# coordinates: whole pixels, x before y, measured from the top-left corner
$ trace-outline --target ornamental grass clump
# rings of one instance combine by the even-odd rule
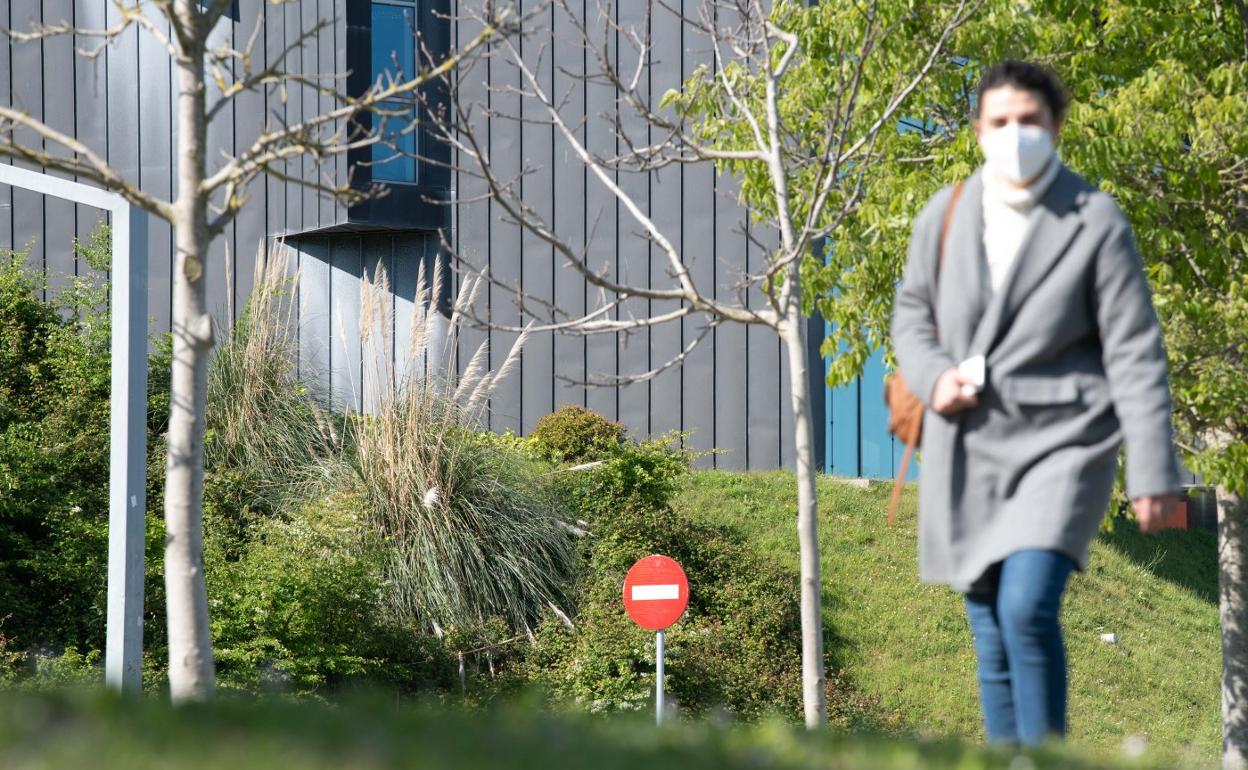
[[[294,320],[296,277],[289,272],[286,248],[279,244],[257,255],[254,287],[250,299],[221,346],[209,370],[205,454],[210,486],[233,489],[236,507],[268,513],[293,508],[327,490],[339,465],[341,450],[338,432],[316,401],[322,397],[310,376],[301,376],[298,367],[298,345]]]
[[[498,371],[489,372],[486,342],[476,350],[460,373],[450,352],[456,349],[461,325],[482,284],[475,280],[465,281],[448,320],[435,308],[443,277],[435,274],[431,291],[421,266],[408,349],[395,356],[391,331],[394,327],[386,274],[381,270],[362,286],[361,323],[365,361],[380,361],[365,378],[364,389],[372,409],[352,419],[349,461],[363,504],[364,520],[383,544],[389,605],[397,615],[422,619],[439,635],[445,628],[481,625],[492,618],[502,618],[515,632],[527,631],[548,608],[560,613],[577,559],[567,520],[536,462],[482,434],[490,397],[499,382],[517,367],[526,335],[520,334]]]

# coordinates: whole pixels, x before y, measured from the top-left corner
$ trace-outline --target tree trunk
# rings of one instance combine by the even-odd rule
[[[203,451],[208,362],[213,343],[211,318],[206,309],[204,257],[208,249],[207,202],[199,193],[205,170],[205,107],[204,56],[202,46],[185,54],[178,64],[178,196],[175,206],[175,233],[176,253],[173,278],[172,326],[173,352],[165,495],[166,546],[164,563],[167,605],[170,692],[174,703],[210,698],[214,689],[214,668],[203,567],[202,501],[204,476]],[[197,13],[191,0],[179,0],[177,12],[184,20]]]
[[[821,589],[817,502],[810,392],[807,369],[806,324],[797,299],[792,299],[782,333],[787,349],[797,468],[798,514],[797,520],[800,560],[800,609],[801,621],[803,700],[806,726],[811,730],[827,724],[821,603]]]
[[[1248,565],[1245,560],[1248,543],[1248,505],[1243,497],[1219,486],[1217,490],[1218,504],[1219,602],[1223,666],[1222,687],[1223,749],[1223,769],[1228,770],[1242,770],[1248,767],[1248,635]]]

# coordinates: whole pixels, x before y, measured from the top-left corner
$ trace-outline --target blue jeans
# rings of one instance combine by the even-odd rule
[[[1049,737],[1066,735],[1067,678],[1065,651],[1059,619],[1061,597],[1075,562],[1065,554],[1049,550],[1020,550],[995,565],[965,598],[978,664],[978,677],[987,738],[990,743],[1037,745]]]

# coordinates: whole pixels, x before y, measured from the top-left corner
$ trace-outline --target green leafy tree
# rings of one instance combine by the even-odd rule
[[[834,385],[854,377],[874,350],[886,345],[894,282],[900,277],[911,218],[938,187],[967,176],[980,163],[970,119],[975,81],[983,67],[1009,55],[1047,63],[1063,77],[1073,101],[1059,148],[1064,162],[1114,196],[1130,218],[1154,291],[1170,355],[1177,435],[1187,464],[1218,488],[1220,501],[1221,604],[1224,657],[1224,723],[1226,767],[1243,767],[1248,750],[1248,610],[1242,597],[1248,588],[1248,513],[1243,500],[1248,490],[1248,172],[1248,11],[1241,0],[1114,0],[1094,4],[1055,0],[1019,4],[992,0],[960,31],[949,47],[953,54],[921,86],[899,130],[882,137],[876,149],[885,161],[875,164],[858,212],[834,232],[826,264],[818,266],[807,288],[833,329],[823,348],[834,357],[830,380]]]

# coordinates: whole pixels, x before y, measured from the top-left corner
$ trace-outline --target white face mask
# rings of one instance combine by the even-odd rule
[[[1002,177],[1016,184],[1021,184],[1032,179],[1042,171],[1054,154],[1054,146],[1049,132],[1042,127],[1011,122],[1002,127],[986,131],[980,136],[980,146],[984,154],[988,167]]]

